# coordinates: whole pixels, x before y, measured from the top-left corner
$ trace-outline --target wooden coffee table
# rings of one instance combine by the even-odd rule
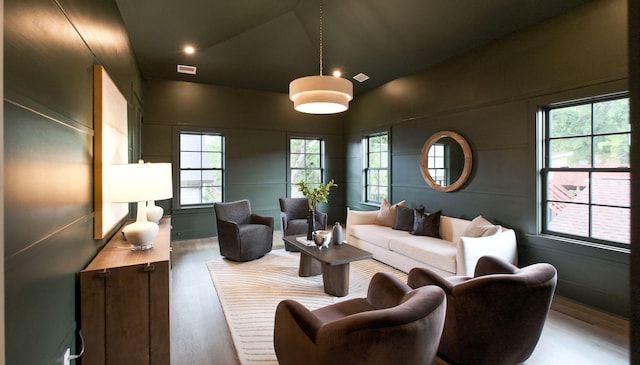
[[[305,237],[305,235],[297,236],[285,236],[284,240],[288,243],[298,248],[300,253],[299,276],[304,277],[322,274],[323,278],[324,292],[330,295],[341,297],[347,295],[349,291],[349,262],[372,258],[374,254],[345,243],[338,245],[329,245],[329,247],[321,249],[314,244],[310,246],[298,241],[297,237]]]

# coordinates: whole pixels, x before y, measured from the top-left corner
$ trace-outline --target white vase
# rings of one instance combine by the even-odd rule
[[[159,224],[159,222],[162,217],[164,212],[162,207],[158,206],[155,205],[154,201],[148,201],[146,209],[147,216],[147,220],[154,223]]]

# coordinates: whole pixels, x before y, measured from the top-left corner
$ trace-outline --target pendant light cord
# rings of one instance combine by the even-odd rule
[[[324,75],[323,74],[323,8],[323,4],[322,0],[320,0],[319,11],[320,16],[319,17],[319,46],[320,44],[319,50],[320,48],[319,56],[320,76]]]

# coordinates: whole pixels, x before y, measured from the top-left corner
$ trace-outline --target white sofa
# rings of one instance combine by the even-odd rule
[[[406,231],[393,229],[387,226],[375,224],[379,211],[358,211],[347,209],[346,239],[348,243],[372,253],[375,259],[408,273],[414,267],[427,267],[444,276],[463,275],[473,276],[473,272],[477,261],[481,256],[488,255],[496,256],[517,265],[517,251],[515,231],[501,227],[497,233],[490,236],[478,237],[461,237],[472,221],[451,217],[441,216],[439,233],[441,238],[413,235]]]

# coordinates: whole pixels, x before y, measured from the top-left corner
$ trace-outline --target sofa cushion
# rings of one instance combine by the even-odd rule
[[[384,198],[379,211],[374,223],[380,225],[391,227],[395,224],[397,206],[403,206],[407,203],[404,200],[392,205]]]
[[[420,214],[420,211],[416,209],[414,212],[414,219],[413,228],[410,233],[417,236],[428,236],[438,238],[440,238],[440,218],[442,211],[440,210],[436,212],[432,213],[424,213]]]
[[[424,213],[424,208],[409,208],[405,206],[398,206],[396,212],[396,217],[395,222],[392,228],[396,230],[410,231],[413,229],[414,217],[414,209],[422,214]]]
[[[482,237],[494,235],[501,231],[501,226],[493,224],[482,216],[480,215],[473,219],[462,234],[461,236],[466,237]]]
[[[367,225],[355,225],[351,227],[350,234],[360,240],[367,242],[385,249],[389,251],[389,241],[393,238],[403,235],[409,236],[408,233],[393,230],[389,227],[372,224]]]
[[[456,256],[457,252],[457,245],[445,240],[437,238],[425,236],[414,236],[407,234],[406,236],[400,237],[397,236],[389,241],[390,250],[411,258],[418,261],[426,263],[444,271],[456,273],[457,268]]]

